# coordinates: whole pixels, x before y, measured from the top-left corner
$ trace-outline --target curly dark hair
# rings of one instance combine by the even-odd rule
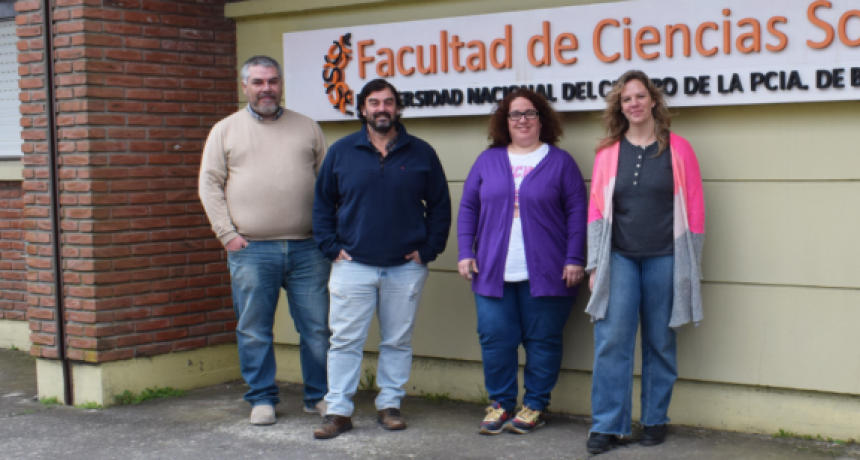
[[[529,100],[534,106],[538,113],[541,129],[539,140],[550,145],[556,146],[563,134],[560,117],[545,97],[528,88],[519,88],[509,93],[498,103],[489,120],[488,138],[491,148],[510,145],[512,140],[508,126],[508,115],[512,101],[519,97]]]
[[[357,97],[356,115],[363,124],[368,123],[362,112],[367,98],[371,93],[384,90],[385,89],[390,89],[395,98],[396,110],[395,118],[399,118],[398,115],[404,108],[402,99],[400,94],[394,86],[394,85],[385,80],[380,78],[368,82],[361,90]]]

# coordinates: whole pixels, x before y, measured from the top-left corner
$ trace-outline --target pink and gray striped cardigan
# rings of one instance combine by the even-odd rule
[[[669,326],[675,329],[690,322],[698,323],[703,317],[701,290],[701,258],[704,239],[705,221],[705,209],[702,182],[698,162],[692,147],[684,138],[671,133],[670,139],[674,184],[674,258],[673,309]],[[591,274],[597,270],[594,289],[586,310],[592,317],[592,321],[604,320],[608,306],[610,287],[610,260],[612,240],[613,199],[619,154],[619,142],[597,153],[594,166],[588,216],[588,263],[585,271]]]

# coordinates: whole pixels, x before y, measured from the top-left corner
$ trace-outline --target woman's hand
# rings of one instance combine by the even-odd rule
[[[478,273],[478,268],[475,259],[469,258],[461,260],[458,264],[458,269],[461,276],[468,280],[472,280],[472,273]]]
[[[579,284],[582,280],[584,276],[584,270],[583,266],[575,265],[565,265],[563,271],[563,275],[562,277],[565,282],[566,287],[570,288]]]
[[[596,277],[596,270],[597,269],[593,270],[589,277],[589,288],[592,293],[594,289],[594,285]]]

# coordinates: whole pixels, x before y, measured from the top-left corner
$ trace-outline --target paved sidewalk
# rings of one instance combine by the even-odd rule
[[[313,439],[312,430],[322,418],[301,412],[301,393],[299,385],[287,384],[282,385],[282,403],[277,407],[279,423],[268,427],[251,427],[247,422],[250,407],[241,399],[246,387],[239,383],[219,385],[189,392],[183,397],[99,410],[88,410],[57,406],[47,407],[34,400],[36,392],[34,359],[25,353],[0,350],[0,459],[203,459],[207,460],[259,458],[316,459],[582,459],[590,457],[585,450],[588,428],[587,419],[551,414],[546,426],[529,435],[502,434],[488,437],[477,434],[477,426],[484,414],[484,408],[470,403],[434,402],[414,396],[403,402],[403,413],[411,427],[403,432],[387,432],[377,425],[372,393],[362,392],[356,397],[355,429],[333,440],[321,441]],[[665,445],[647,448],[634,443],[600,456],[596,460],[628,459],[645,460],[694,459],[698,460],[781,459],[860,459],[860,447],[798,440],[776,440],[768,437],[673,427]]]

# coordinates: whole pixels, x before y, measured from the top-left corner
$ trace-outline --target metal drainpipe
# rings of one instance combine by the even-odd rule
[[[48,161],[49,178],[51,185],[51,202],[50,211],[51,223],[52,259],[54,282],[54,296],[56,307],[56,326],[58,357],[62,365],[64,385],[64,398],[65,404],[70,406],[74,404],[71,366],[67,355],[66,342],[64,291],[61,245],[61,232],[59,158],[59,148],[57,124],[55,67],[54,62],[55,56],[53,38],[53,0],[43,0],[44,10],[43,29],[46,57],[45,64],[46,100],[45,104],[48,142],[50,146]]]

